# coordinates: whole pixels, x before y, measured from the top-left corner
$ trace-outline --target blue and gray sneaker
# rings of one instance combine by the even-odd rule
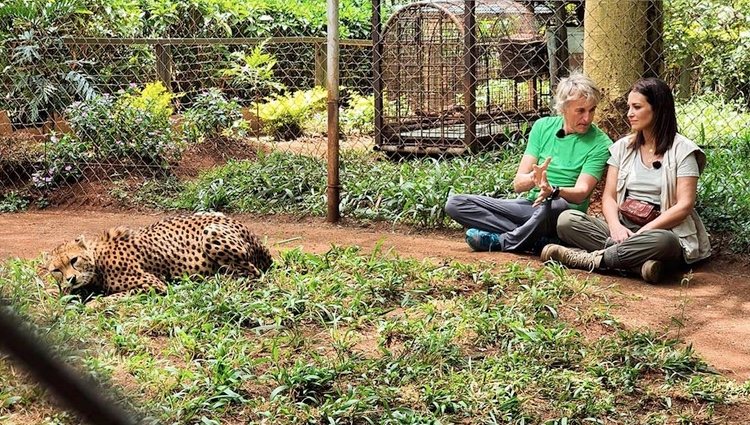
[[[466,231],[466,243],[475,251],[502,251],[502,234],[494,233],[473,228],[471,228]]]

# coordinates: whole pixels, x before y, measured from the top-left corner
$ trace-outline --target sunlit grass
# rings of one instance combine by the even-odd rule
[[[42,334],[61,350],[69,362],[110,383],[143,413],[167,423],[386,423],[580,423],[585,421],[643,423],[655,415],[674,422],[681,415],[692,415],[696,406],[701,409],[697,419],[711,422],[714,408],[746,399],[750,390],[718,376],[689,348],[652,332],[625,330],[608,314],[604,295],[591,282],[574,279],[557,265],[538,269],[514,263],[502,266],[450,263],[438,264],[401,258],[391,252],[362,253],[356,248],[334,247],[322,256],[291,249],[281,254],[273,268],[258,282],[217,277],[176,282],[165,295],[143,294],[120,299],[100,298],[86,304],[67,298],[62,300],[46,291],[32,261],[7,261],[0,270],[0,294],[13,302],[14,309],[38,325]],[[43,394],[5,360],[0,365],[0,418],[42,410],[57,423],[77,423],[44,399]],[[598,339],[587,334],[587,325],[597,322]]]

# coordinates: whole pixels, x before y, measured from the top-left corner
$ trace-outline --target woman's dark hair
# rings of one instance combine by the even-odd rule
[[[656,141],[655,153],[659,155],[664,154],[672,145],[678,130],[677,123],[674,98],[671,90],[665,82],[657,78],[646,78],[638,81],[631,87],[631,92],[636,92],[643,95],[651,106],[653,111],[653,127],[652,131]],[[638,148],[645,143],[645,139],[643,135],[642,131],[638,131],[635,138],[634,144],[634,148]]]

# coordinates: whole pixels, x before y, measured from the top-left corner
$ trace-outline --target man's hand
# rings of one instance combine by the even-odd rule
[[[535,207],[541,204],[552,194],[553,190],[547,179],[547,173],[545,168],[540,174],[539,183],[536,185],[539,187],[540,191],[532,206]],[[550,158],[545,162],[544,166],[548,165]]]
[[[532,178],[534,182],[535,186],[542,188],[543,180],[546,182],[546,172],[550,163],[552,159],[551,157],[548,157],[542,165],[536,165],[538,164],[533,165],[532,172]]]

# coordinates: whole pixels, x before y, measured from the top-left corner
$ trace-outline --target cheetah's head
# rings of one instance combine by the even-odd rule
[[[80,236],[73,241],[67,242],[54,249],[47,257],[45,262],[47,269],[57,282],[60,288],[61,294],[68,294],[77,289],[88,285],[94,282],[95,278],[95,272],[94,251],[92,246],[87,242],[83,236]]]

